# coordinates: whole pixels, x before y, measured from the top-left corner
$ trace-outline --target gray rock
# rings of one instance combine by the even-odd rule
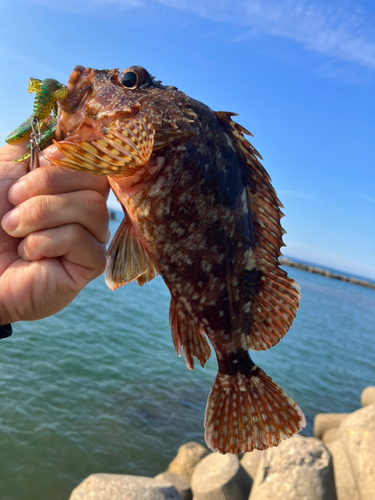
[[[253,484],[250,500],[336,500],[336,495],[331,454],[322,442],[315,438],[306,438],[298,435],[281,443],[278,447],[269,449],[265,451]]]
[[[345,450],[341,439],[336,440],[336,441],[328,443],[327,447],[330,451],[332,456],[336,489],[337,496],[337,500],[360,500],[359,494],[353,473],[351,469],[350,462]]]
[[[252,451],[244,453],[240,461],[241,466],[243,467],[250,477],[254,480],[257,470],[262,458],[263,451],[257,450],[256,449]]]
[[[192,500],[192,493],[190,483],[186,477],[182,476],[172,473],[168,472],[164,472],[156,476],[154,480],[160,480],[164,482],[170,482],[175,488],[181,497],[182,500]]]
[[[374,405],[375,403],[375,386],[369,386],[362,391],[361,398],[361,403],[363,407],[370,405]]]
[[[147,500],[182,500],[174,487],[170,482],[162,482],[152,478],[136,476],[98,473],[100,474],[93,474],[88,477],[73,490],[69,500],[143,500],[147,497]]]
[[[191,481],[191,485],[194,500],[247,500],[252,484],[252,480],[242,467],[237,457],[230,454],[222,455],[218,453],[212,453],[203,459],[195,468]]]
[[[324,444],[330,443],[340,438],[340,432],[339,427],[329,428],[323,435],[322,438],[323,443],[326,443]]]
[[[361,500],[374,500],[375,496],[375,405],[370,405],[356,411],[347,417],[340,427],[341,435],[345,449],[350,461],[359,492]]]
[[[314,421],[314,429],[313,433],[315,437],[321,439],[325,432],[330,428],[339,427],[341,423],[348,415],[347,413],[333,413],[331,414],[316,414]]]
[[[194,469],[199,462],[208,454],[208,450],[204,447],[198,443],[194,442],[189,442],[179,447],[178,452],[176,456],[169,465],[167,471],[176,474],[186,477],[190,481]]]

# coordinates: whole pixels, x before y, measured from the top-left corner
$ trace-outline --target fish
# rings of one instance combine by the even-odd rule
[[[135,65],[124,69],[98,70],[77,65],[67,83],[68,97],[60,102],[55,142],[45,152],[46,157],[57,166],[106,176],[124,211],[124,217],[109,247],[105,277],[107,285],[113,290],[135,279],[141,286],[160,274],[171,294],[169,317],[174,347],[180,356],[182,348],[188,369],[193,369],[195,357],[203,367],[212,353],[208,339],[217,356],[218,372],[208,399],[205,417],[205,441],[213,451],[236,454],[275,446],[305,427],[305,418],[300,408],[251,358],[249,352],[269,349],[281,340],[293,322],[299,305],[300,288],[278,264],[284,231],[280,223],[282,205],[261,162],[261,156],[245,137],[253,135],[234,120],[235,113],[215,111],[172,86],[163,85],[144,68]]]
[[[30,78],[28,84],[28,92],[31,93],[35,92],[36,94],[34,101],[33,111],[32,115],[6,137],[5,140],[9,145],[18,142],[27,136],[33,133],[37,135],[38,148],[46,147],[55,135],[57,120],[57,101],[65,99],[68,93],[67,87],[63,84],[52,78],[47,78],[42,81],[34,78]],[[30,144],[27,147],[27,154],[19,158],[12,160],[18,162],[22,161],[32,156]]]

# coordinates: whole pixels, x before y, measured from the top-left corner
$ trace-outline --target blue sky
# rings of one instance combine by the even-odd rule
[[[49,77],[65,82],[76,64],[103,69],[141,64],[164,83],[173,85],[216,110],[233,111],[239,114],[237,121],[254,134],[251,141],[264,158],[264,165],[285,208],[283,225],[286,230],[284,254],[368,277],[375,278],[375,17],[375,3],[371,0],[346,1],[326,0],[90,0],[83,1],[60,0],[2,0],[0,7],[0,136],[4,137],[32,112],[33,97],[27,93],[28,77],[43,79]]]

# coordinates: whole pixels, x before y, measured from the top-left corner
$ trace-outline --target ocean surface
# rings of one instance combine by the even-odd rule
[[[165,470],[180,445],[191,440],[203,443],[203,425],[206,400],[216,374],[216,360],[214,355],[202,369],[199,364],[192,372],[187,369],[183,358],[177,357],[173,347],[168,321],[169,293],[159,276],[141,288],[134,282],[113,292],[107,289],[102,275],[89,285],[69,307],[53,317],[38,322],[14,324],[14,336],[0,342],[0,500],[67,500],[73,488],[91,473],[101,472],[153,476]],[[291,329],[278,345],[267,351],[253,354],[254,360],[299,403],[307,418],[306,435],[311,435],[314,415],[321,412],[350,412],[360,408],[360,393],[367,385],[375,385],[375,291],[292,268],[285,268],[301,286],[302,298],[299,312]],[[111,222],[113,234],[118,222]]]

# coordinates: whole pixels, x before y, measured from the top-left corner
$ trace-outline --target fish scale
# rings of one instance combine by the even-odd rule
[[[294,319],[299,303],[299,288],[279,266],[278,259],[282,245],[281,206],[267,173],[259,161],[260,155],[244,136],[248,131],[232,120],[234,113],[216,112],[172,87],[165,87],[150,77],[145,69],[133,66],[124,70],[96,70],[77,66],[68,82],[69,98],[61,103],[55,148],[49,157],[56,165],[109,176],[109,182],[124,211],[124,218],[109,247],[105,282],[113,289],[135,279],[141,286],[160,274],[171,292],[170,321],[173,342],[178,354],[183,350],[188,368],[193,370],[195,357],[203,366],[210,355],[209,339],[218,359],[218,373],[208,399],[205,421],[205,440],[213,451],[237,453],[274,446],[305,426],[304,416],[295,402],[250,359],[249,349],[261,350],[270,348],[282,339]],[[128,88],[129,82],[142,82],[139,87]],[[113,148],[110,154],[106,142]]]

